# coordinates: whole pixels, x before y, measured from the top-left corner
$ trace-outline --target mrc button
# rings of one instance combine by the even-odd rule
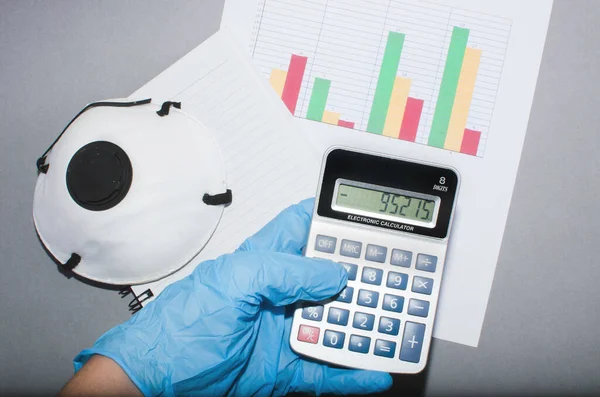
[[[334,253],[336,245],[337,239],[333,237],[322,235],[317,235],[315,243],[315,250],[318,251],[328,253]]]
[[[362,247],[362,243],[357,241],[347,240],[343,239],[341,243],[340,255],[349,257],[358,258],[360,257]]]

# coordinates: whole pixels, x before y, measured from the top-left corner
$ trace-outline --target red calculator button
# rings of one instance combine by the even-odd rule
[[[299,329],[298,338],[299,341],[315,344],[317,344],[319,339],[320,329],[318,328],[305,325],[300,325]]]

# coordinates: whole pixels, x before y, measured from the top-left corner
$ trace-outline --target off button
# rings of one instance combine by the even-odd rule
[[[321,252],[330,253],[334,253],[335,251],[337,239],[333,237],[322,235],[317,235],[315,243],[315,250]]]

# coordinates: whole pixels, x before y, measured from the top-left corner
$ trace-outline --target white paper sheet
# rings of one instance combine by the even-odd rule
[[[222,31],[217,33],[133,94],[132,98],[151,98],[158,103],[169,100],[182,102],[182,109],[203,122],[213,131],[224,158],[228,187],[233,191],[233,203],[227,207],[214,235],[199,255],[187,266],[170,276],[156,282],[132,287],[134,294],[139,295],[148,289],[156,296],[168,285],[190,274],[198,263],[235,250],[243,240],[257,231],[286,207],[303,199],[314,196],[319,173],[320,160],[313,146],[296,128],[295,124],[281,111],[279,101],[266,82],[256,75],[247,56],[241,52],[227,32]]]
[[[317,0],[304,3],[279,0],[226,0],[223,23],[235,30],[236,37],[247,46],[255,64],[268,80],[272,69],[288,70],[291,54],[307,57],[308,61],[295,117],[321,152],[335,143],[453,166],[461,172],[462,182],[449,249],[434,333],[434,337],[472,346],[478,345],[513,190],[535,88],[553,1],[509,1],[443,0],[432,2],[409,0],[375,0],[367,1]],[[341,114],[343,118],[356,122],[358,128],[366,129],[388,34],[391,29],[406,34],[405,47],[398,71],[399,77],[412,78],[411,95],[422,98],[425,104],[415,143],[312,121],[306,119],[314,78],[319,77],[332,81],[326,110]],[[452,32],[455,26],[470,30],[468,47],[481,54],[475,90],[466,127],[480,132],[479,146],[474,156],[428,146],[428,135],[431,128]],[[357,54],[372,58],[371,68]]]

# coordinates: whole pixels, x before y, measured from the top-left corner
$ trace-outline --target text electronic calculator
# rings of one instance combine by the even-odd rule
[[[298,353],[338,365],[396,373],[418,373],[425,367],[429,351],[449,236],[459,185],[459,175],[453,168],[343,148],[332,148],[325,154],[305,256],[330,259],[342,263],[348,271],[348,285],[341,293],[329,300],[317,303],[301,302],[295,310],[291,334],[291,347]]]

